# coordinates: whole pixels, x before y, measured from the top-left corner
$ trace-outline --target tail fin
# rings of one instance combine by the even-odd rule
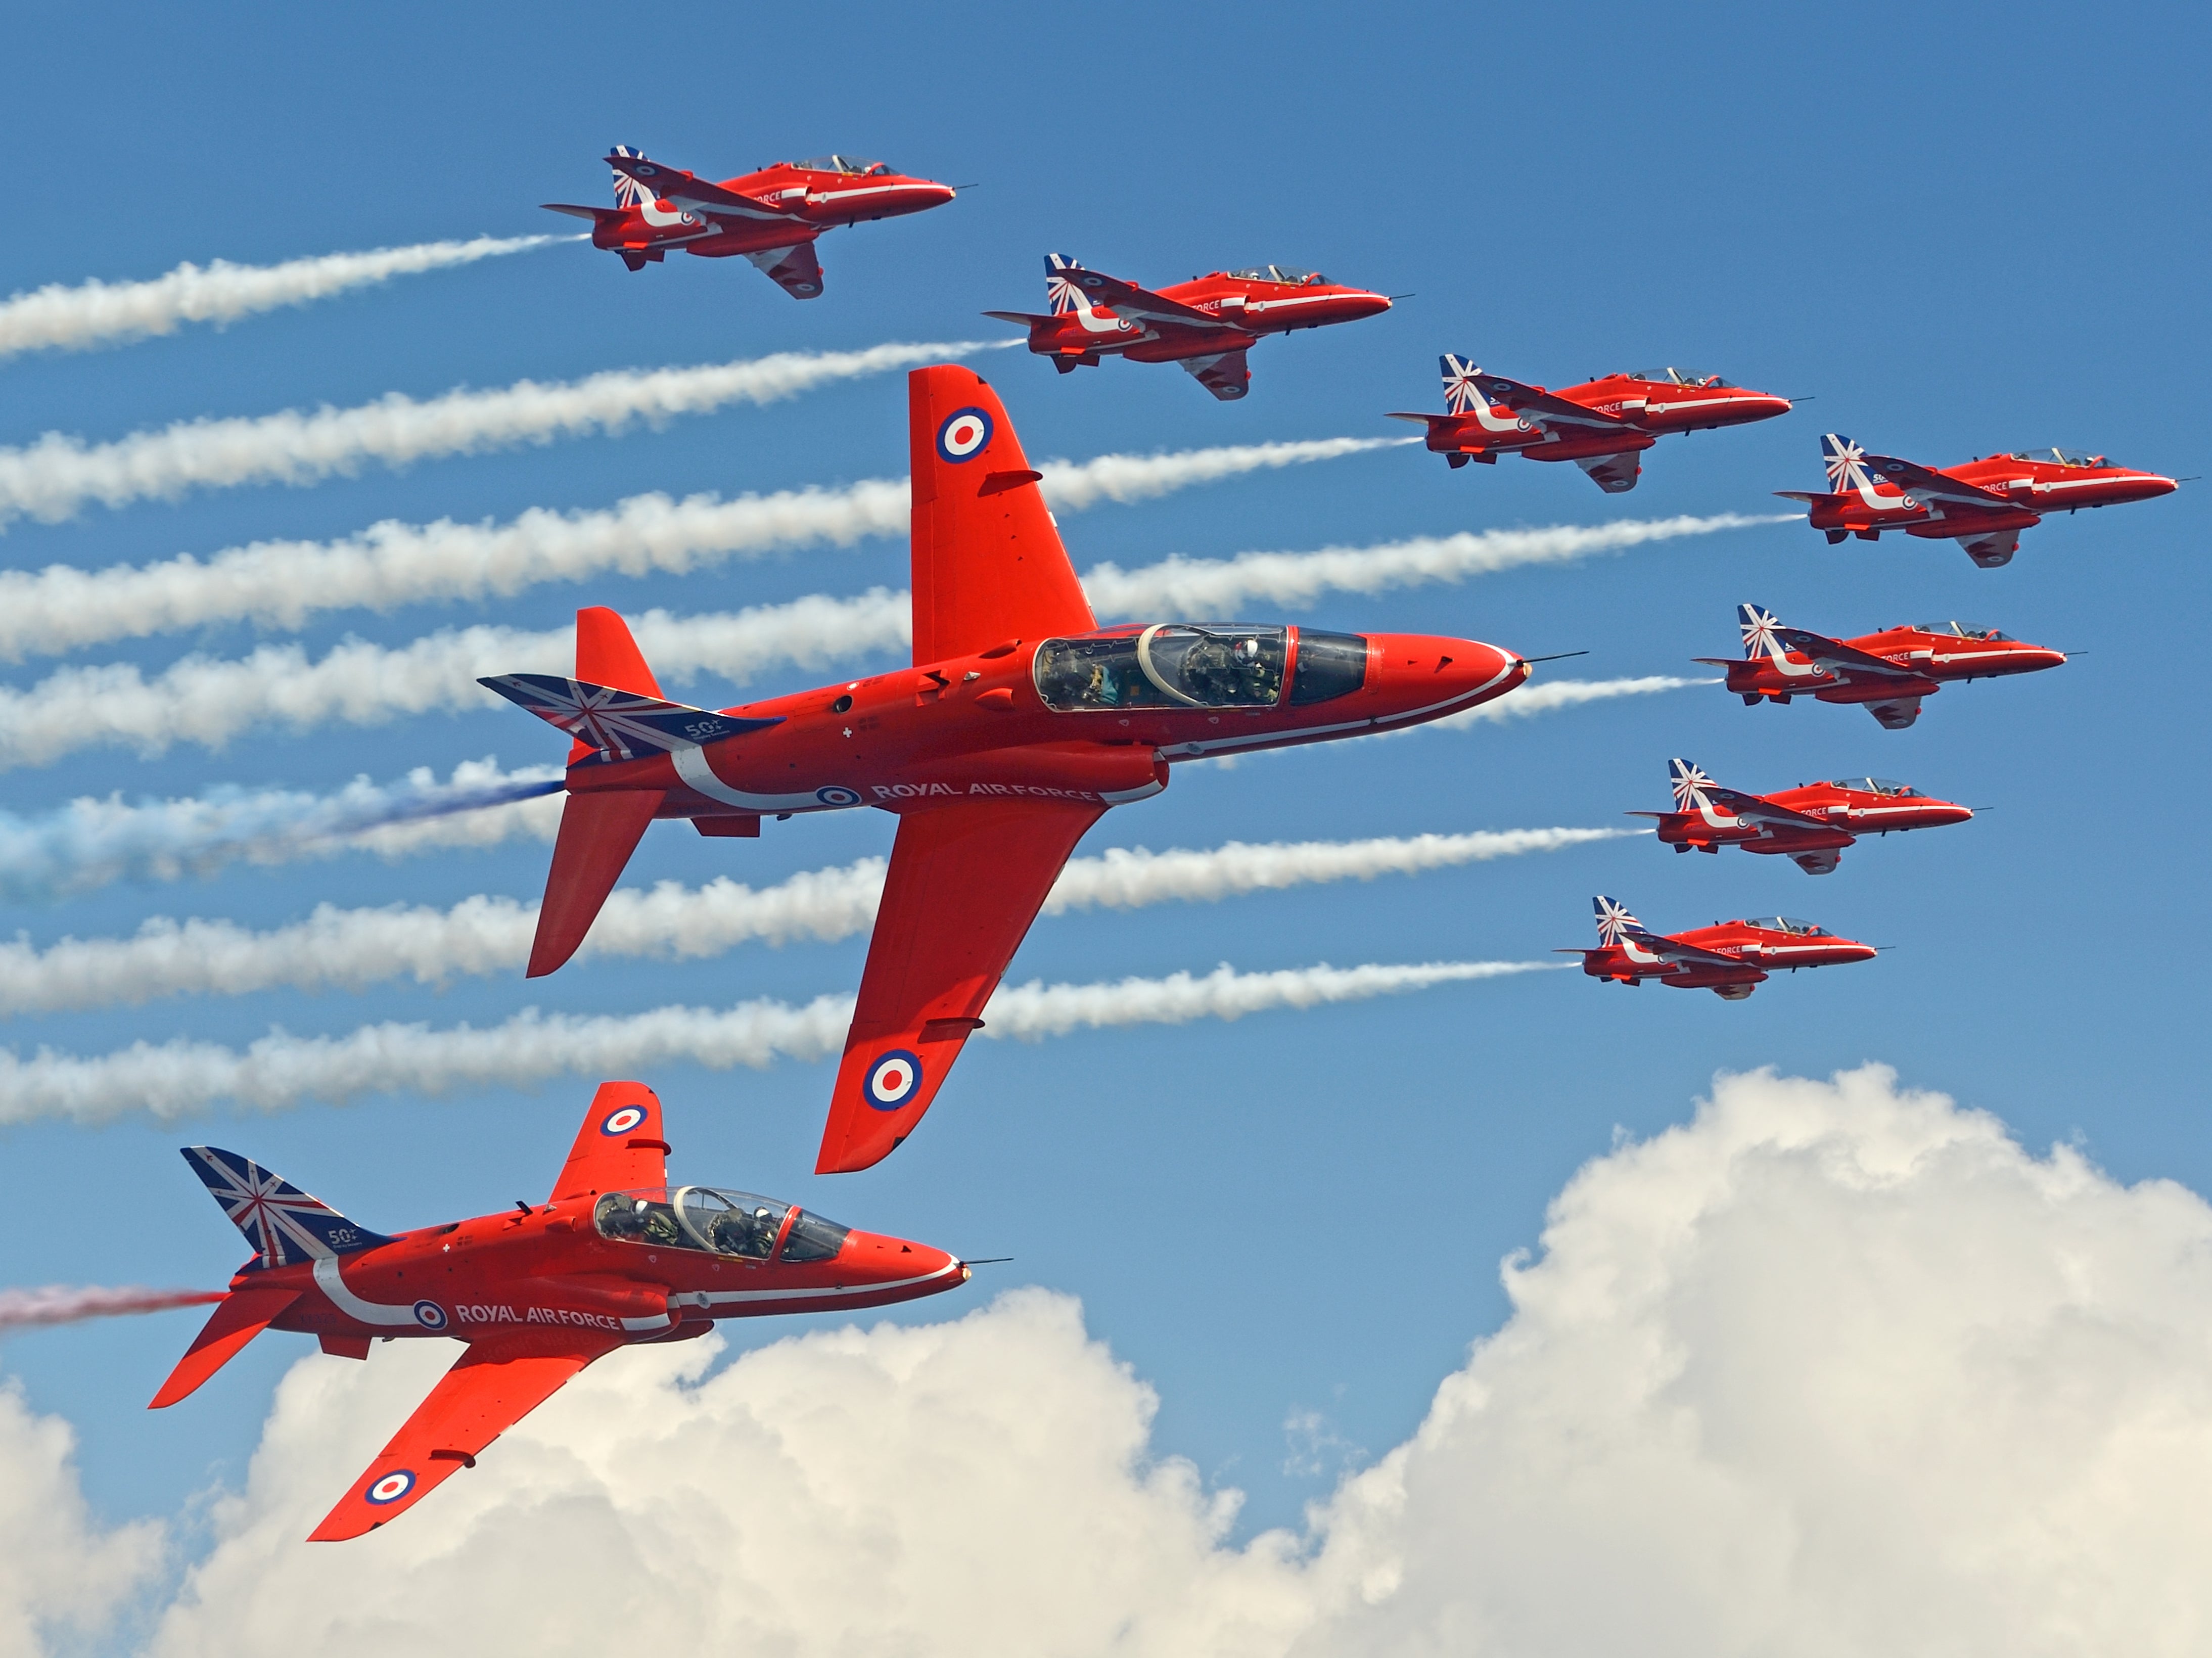
[[[633,760],[647,754],[677,753],[780,722],[726,715],[667,701],[621,616],[611,609],[592,606],[577,612],[577,678],[526,673],[489,677],[478,682],[575,738],[568,762],[571,768]],[[561,967],[577,950],[666,795],[661,787],[571,790],[564,809],[526,976],[542,976]]]
[[[1872,487],[1874,481],[1865,465],[1865,451],[1853,440],[1835,434],[1825,434],[1821,440],[1823,459],[1831,493],[1845,494]]]
[[[1709,804],[1704,792],[1714,786],[1713,780],[1692,762],[1679,757],[1669,760],[1669,770],[1676,810],[1681,812],[1694,811]]]
[[[613,166],[615,157],[651,165],[641,150],[629,146],[617,144],[611,148],[608,159],[613,175],[613,192],[617,206],[625,210],[640,207],[653,199],[652,192],[640,180],[621,167]]]
[[[999,398],[981,378],[963,367],[941,366],[916,369],[908,376],[914,661],[919,665],[968,654],[1012,640],[1090,632],[1097,624],[1021,445]]]
[[[325,1259],[392,1241],[355,1224],[328,1206],[240,1155],[210,1146],[185,1147],[181,1154],[260,1256],[259,1266],[269,1269],[303,1260]]]
[[[1601,896],[1593,899],[1598,936],[1601,948],[1619,945],[1626,933],[1643,932],[1642,924],[1617,900]]]
[[[1092,301],[1066,273],[1084,269],[1078,260],[1056,253],[1048,253],[1044,258],[1047,281],[1048,309],[1053,315],[1061,315],[1090,309]]]
[[[1469,359],[1447,353],[1439,357],[1441,372],[1449,412],[1455,416],[1466,414],[1480,404],[1486,406],[1487,399],[1482,397],[1476,386],[1476,380],[1480,373],[1479,367]]]
[[[1764,655],[1779,662],[1785,653],[1774,631],[1782,625],[1773,613],[1752,604],[1740,604],[1738,607],[1740,629],[1747,660],[1754,660]]]

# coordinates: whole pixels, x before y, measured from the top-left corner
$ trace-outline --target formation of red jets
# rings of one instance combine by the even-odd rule
[[[885,884],[817,1155],[817,1173],[865,1169],[896,1149],[928,1111],[1073,848],[1106,811],[1161,793],[1179,762],[1404,729],[1511,694],[1531,671],[1516,651],[1468,639],[1167,619],[1100,626],[999,394],[968,368],[940,365],[909,375],[912,665],[720,710],[668,700],[621,616],[601,606],[578,610],[574,675],[501,674],[482,682],[569,738],[565,804],[527,971],[550,975],[576,951],[650,824],[675,818],[710,837],[757,838],[763,822],[870,806],[898,820]],[[464,1354],[316,1530],[317,1541],[356,1538],[405,1511],[588,1363],[623,1345],[695,1338],[724,1318],[874,1307],[958,1288],[969,1266],[939,1248],[844,1227],[799,1207],[727,1188],[671,1183],[659,1101],[640,1083],[601,1086],[546,1202],[392,1236],[369,1231],[241,1155],[202,1145],[184,1155],[255,1251],[152,1404],[185,1398],[264,1328],[313,1334],[326,1353],[362,1358],[377,1339],[455,1337]],[[815,242],[827,230],[945,205],[954,188],[835,154],[712,182],[617,146],[614,208],[547,204],[592,222],[591,241],[638,271],[672,252],[748,259],[796,299],[823,292]],[[1045,313],[997,312],[1063,375],[1109,357],[1181,366],[1219,400],[1248,395],[1249,349],[1267,336],[1355,321],[1389,311],[1392,297],[1281,265],[1220,270],[1154,290],[1050,254]],[[1444,413],[1398,412],[1454,470],[1510,455],[1576,465],[1607,494],[1633,489],[1658,439],[1788,414],[1791,399],[1679,369],[1612,374],[1552,390],[1443,355]],[[2014,452],[1933,470],[1826,435],[1827,493],[1789,493],[1832,544],[1890,531],[1958,541],[1979,567],[2002,567],[2042,517],[2169,494],[2177,480],[2062,450]],[[1739,607],[1743,656],[1711,661],[1744,701],[1862,703],[1887,730],[1906,728],[1944,685],[2061,666],[2065,653],[1953,621],[1836,638],[1795,628],[1748,603]],[[1673,811],[1643,813],[1674,852],[1773,853],[1824,876],[1861,840],[1970,822],[1973,810],[1871,775],[1747,793],[1673,759]],[[1589,977],[1746,996],[1774,973],[1871,960],[1877,948],[1782,915],[1659,933],[1596,896],[1597,947],[1576,949]]]

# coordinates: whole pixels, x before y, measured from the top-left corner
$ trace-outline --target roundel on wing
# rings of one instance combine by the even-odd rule
[[[609,1114],[602,1122],[600,1132],[606,1136],[618,1136],[630,1133],[643,1122],[646,1114],[641,1108],[632,1105],[619,1108]]]
[[[937,436],[937,446],[941,458],[949,463],[958,464],[971,459],[988,445],[994,430],[990,416],[981,408],[969,407],[954,412],[941,423]]]
[[[416,1482],[412,1470],[399,1469],[386,1474],[372,1484],[364,1494],[367,1501],[374,1504],[386,1505],[398,1501],[408,1495]]]
[[[864,1077],[864,1091],[869,1105],[881,1111],[893,1111],[900,1108],[915,1098],[923,1072],[919,1057],[908,1050],[891,1050],[878,1057]]]
[[[442,1331],[448,1322],[447,1313],[436,1303],[425,1299],[414,1303],[412,1310],[416,1321],[425,1328],[433,1331]]]

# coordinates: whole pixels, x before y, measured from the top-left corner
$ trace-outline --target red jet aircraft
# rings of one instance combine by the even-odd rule
[[[2046,513],[2146,500],[2172,492],[2179,481],[2162,475],[2114,466],[2104,457],[2046,448],[1994,455],[1936,471],[1893,457],[1868,453],[1850,439],[1829,433],[1821,440],[1831,493],[1775,492],[1783,497],[1809,503],[1808,522],[1835,545],[1852,535],[1872,542],[1893,529],[1924,538],[1955,538],[1978,567],[1994,569],[2011,561],[2021,531],[2034,526]]]
[[[1882,835],[1966,822],[1974,815],[1968,807],[1932,799],[1904,784],[1869,777],[1840,779],[1797,786],[1760,797],[1719,786],[1692,762],[1676,757],[1668,762],[1676,809],[1668,813],[1630,812],[1657,819],[1656,838],[1680,852],[1717,853],[1723,846],[1735,846],[1753,853],[1787,855],[1809,874],[1826,874],[1837,868],[1841,852],[1864,835]]]
[[[1746,655],[1741,659],[1695,659],[1727,670],[1726,685],[1751,706],[1764,699],[1784,705],[1801,694],[1830,703],[1862,703],[1887,729],[1905,729],[1918,718],[1922,697],[1937,693],[1942,683],[2035,671],[2065,664],[2064,653],[2015,641],[2002,632],[1953,622],[1893,627],[1844,641],[1784,625],[1771,613],[1748,604],[1738,606]]]
[[[1425,424],[1427,449],[1442,453],[1455,470],[1474,461],[1493,465],[1499,453],[1519,453],[1538,461],[1574,461],[1607,494],[1632,490],[1640,475],[1639,453],[1662,435],[1742,424],[1788,413],[1793,406],[1788,398],[1737,387],[1717,376],[1690,375],[1671,367],[1658,372],[1618,373],[1553,392],[1484,372],[1468,359],[1445,353],[1440,361],[1449,414],[1394,412],[1387,417]]]
[[[1219,400],[1243,398],[1249,385],[1246,350],[1264,336],[1360,319],[1389,309],[1392,301],[1380,294],[1332,283],[1316,273],[1273,265],[1211,274],[1155,292],[1087,269],[1063,256],[1046,255],[1049,315],[990,310],[982,314],[1028,327],[1030,351],[1050,357],[1060,373],[1098,364],[1105,354],[1141,362],[1177,361]]]
[[[527,973],[551,973],[575,950],[651,820],[687,817],[703,835],[757,836],[762,817],[872,805],[900,818],[886,883],[817,1168],[823,1173],[864,1169],[890,1152],[925,1112],[1077,841],[1109,808],[1160,793],[1176,762],[1405,728],[1504,695],[1527,679],[1529,665],[1513,652],[1468,640],[1409,635],[1349,635],[1281,626],[1097,623],[1015,432],[996,394],[968,368],[935,366],[909,376],[914,667],[712,713],[666,701],[620,616],[604,608],[579,611],[576,677],[515,673],[482,683],[573,736],[563,815]]]
[[[702,1336],[717,1319],[877,1307],[957,1289],[971,1276],[965,1263],[938,1248],[843,1227],[810,1212],[750,1193],[667,1182],[661,1106],[651,1090],[630,1081],[600,1086],[547,1202],[386,1236],[367,1230],[243,1156],[207,1146],[185,1148],[184,1157],[257,1252],[149,1406],[163,1408],[189,1395],[265,1327],[316,1335],[325,1353],[365,1360],[375,1339],[453,1337],[466,1350],[309,1539],[342,1541],[389,1522],[456,1472],[587,1364],[623,1345]]]
[[[1774,970],[1814,968],[1874,959],[1877,948],[1838,937],[1811,923],[1783,916],[1731,920],[1668,936],[1650,932],[1616,900],[1600,896],[1593,899],[1600,944],[1596,950],[1559,950],[1582,956],[1586,975],[1638,987],[1648,978],[1680,988],[1708,988],[1726,1000],[1743,999]]]
[[[650,161],[635,149],[618,144],[606,159],[615,175],[616,209],[545,203],[545,208],[593,222],[592,245],[617,252],[632,272],[660,260],[673,247],[702,257],[744,256],[792,295],[805,301],[823,293],[823,274],[812,244],[823,231],[842,226],[925,210],[953,200],[956,191],[945,185],[895,173],[883,162],[835,155],[794,162],[783,162],[716,184]]]

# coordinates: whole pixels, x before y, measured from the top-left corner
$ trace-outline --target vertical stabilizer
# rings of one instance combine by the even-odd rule
[[[917,369],[909,375],[909,429],[912,501],[911,544],[914,661],[922,665],[975,653],[1006,641],[1089,632],[1097,625],[1030,465],[998,396],[981,377],[963,367],[939,366]]]

